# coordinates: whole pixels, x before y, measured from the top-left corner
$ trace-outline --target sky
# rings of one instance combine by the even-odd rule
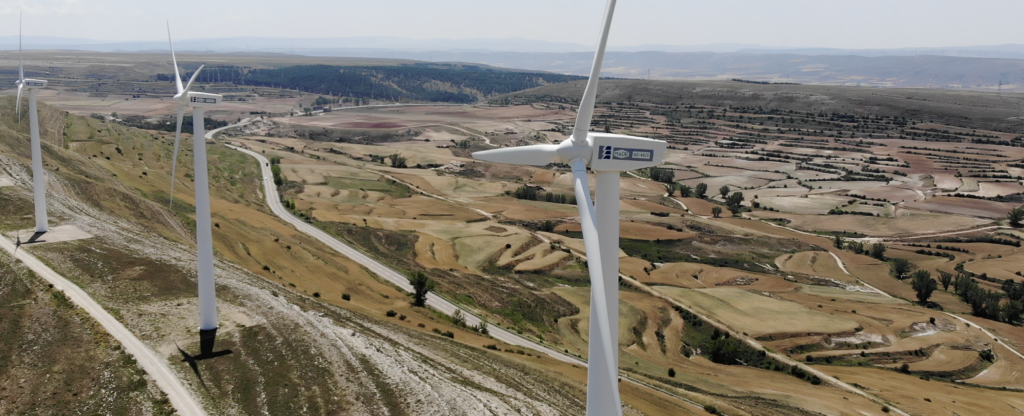
[[[595,45],[606,0],[202,0],[149,1],[145,0],[0,0],[0,36],[17,35],[19,10],[24,10],[25,34],[116,41],[152,41],[165,39],[164,21],[170,19],[176,39],[242,37],[316,38],[386,36],[420,39],[519,38]],[[623,0],[618,2],[609,46],[663,45],[699,45],[737,43],[784,47],[820,47],[858,49],[912,47],[941,47],[1024,43],[1024,30],[1020,30],[1024,1],[1018,0],[845,0]]]

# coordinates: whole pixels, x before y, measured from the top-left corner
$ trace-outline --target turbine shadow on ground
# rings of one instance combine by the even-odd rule
[[[200,354],[193,356],[176,344],[177,349],[183,358],[180,362],[186,362],[195,374],[205,390],[208,390],[198,366],[199,361],[212,359],[228,355],[233,353],[231,349],[214,352],[214,348],[217,332],[216,328],[211,330],[200,330]]]

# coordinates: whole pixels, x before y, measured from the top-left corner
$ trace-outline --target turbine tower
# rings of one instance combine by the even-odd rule
[[[598,46],[589,79],[578,110],[572,136],[557,145],[536,145],[489,150],[474,153],[473,158],[485,161],[534,166],[545,166],[551,163],[567,163],[571,165],[591,284],[591,310],[587,399],[587,416],[622,416],[622,409],[618,386],[618,342],[619,198],[620,172],[661,165],[667,145],[664,141],[614,134],[589,132],[603,59],[616,1],[609,0],[607,6]],[[587,171],[588,167],[596,173],[596,206],[591,202]]]
[[[198,282],[200,331],[216,331],[218,324],[215,291],[215,282],[208,171],[204,126],[204,108],[219,104],[222,99],[222,95],[199,92],[191,92],[190,89],[203,67],[199,67],[189,80],[187,85],[183,88],[174,52],[168,22],[168,35],[175,75],[176,94],[172,99],[177,102],[177,122],[172,161],[172,172],[170,194],[171,205],[173,202],[173,188],[176,177],[176,162],[183,118],[186,107],[192,108],[193,114],[194,170],[197,248],[197,278]]]
[[[36,226],[36,233],[44,233],[48,231],[48,221],[45,190],[45,173],[42,161],[37,105],[37,91],[47,86],[47,80],[26,79],[24,75],[21,39],[21,17],[19,17],[19,78],[16,82],[17,87],[16,112],[20,121],[20,110],[23,90],[28,90],[29,110],[29,118],[31,145],[32,168],[35,218]]]

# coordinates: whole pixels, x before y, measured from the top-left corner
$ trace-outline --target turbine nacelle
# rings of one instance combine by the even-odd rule
[[[15,83],[17,84],[23,85],[25,89],[37,89],[44,88],[48,85],[48,81],[44,80],[32,79],[25,79],[21,81]]]
[[[219,104],[223,98],[223,95],[209,93],[188,91],[186,94],[187,96],[186,105],[190,107],[207,107]]]
[[[584,146],[577,145],[569,138],[557,145],[536,145],[497,149],[476,152],[471,155],[474,159],[493,162],[533,166],[545,166],[552,163],[569,163],[575,159],[582,159],[591,170],[598,171],[626,171],[646,168],[660,165],[664,158],[667,146],[667,142],[644,138],[617,134],[588,132]]]

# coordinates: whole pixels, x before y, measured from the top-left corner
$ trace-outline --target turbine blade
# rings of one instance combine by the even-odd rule
[[[183,88],[182,83],[177,64],[173,48],[173,43],[171,38],[171,34],[169,24],[169,20],[167,23],[168,36],[170,48],[172,56],[172,62],[174,67],[175,75],[175,82],[177,93],[180,94],[183,92]]]
[[[193,83],[196,79],[198,75],[205,65],[201,65],[195,72],[190,79],[184,89],[185,92],[189,91]]]
[[[23,84],[24,80],[23,62],[22,41],[22,12],[19,15],[19,79]],[[20,92],[20,86],[19,89]]]
[[[22,98],[23,84],[19,84],[18,87],[16,102],[16,112],[18,116],[20,122],[20,110]]]
[[[590,357],[591,365],[602,365],[607,367],[609,378],[607,388],[614,389],[615,409],[621,409],[621,403],[617,388],[618,382],[618,374],[615,358],[615,346],[611,345],[610,335],[612,329],[609,321],[607,312],[612,305],[607,305],[606,290],[601,263],[599,239],[597,228],[595,212],[590,195],[589,186],[586,171],[586,162],[581,158],[576,158],[571,163],[574,180],[574,187],[583,235],[589,273],[591,284],[593,304],[591,310],[591,319],[596,319],[600,333],[596,342],[601,343],[603,354],[598,357]],[[592,334],[589,342],[595,342]],[[615,410],[616,414],[620,414],[621,410]]]
[[[607,41],[614,12],[616,0],[608,0],[606,11],[602,27],[601,35],[588,82],[580,104],[572,135],[573,144],[577,146],[582,146],[586,144],[587,133],[590,127],[595,104],[597,89]]]
[[[169,208],[173,208],[173,194],[174,184],[176,180],[176,167],[177,165],[176,160],[179,148],[179,142],[185,108],[184,106],[177,106],[177,124],[172,157],[172,172],[170,188],[170,197]]]
[[[471,157],[478,160],[519,165],[544,166],[559,160],[557,152],[558,145],[543,144],[545,145],[534,145],[496,149],[474,152]]]

